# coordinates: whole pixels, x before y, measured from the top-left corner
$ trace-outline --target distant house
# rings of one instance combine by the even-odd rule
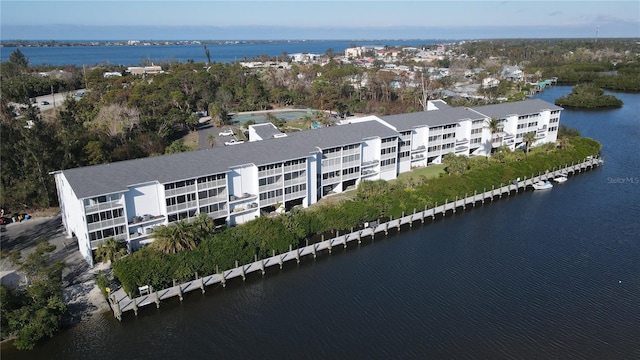
[[[104,78],[115,77],[120,77],[123,75],[119,72],[105,72],[103,75]]]
[[[355,47],[353,48],[349,48],[345,49],[345,57],[348,58],[358,58],[363,56],[367,48],[363,47]]]
[[[318,60],[321,56],[322,55],[317,54],[303,53],[297,53],[293,54],[288,55],[290,59],[294,62],[299,63],[312,63]]]
[[[523,79],[524,78],[524,74],[522,70],[517,66],[504,66],[501,72],[501,75],[504,79],[512,81],[518,81]]]
[[[163,73],[165,73],[164,72],[161,67],[161,66],[154,65],[152,64],[151,66],[139,67],[128,67],[126,71],[134,75],[152,74]]]
[[[496,87],[498,86],[500,82],[498,79],[491,77],[487,77],[482,80],[482,87],[485,88],[489,88]]]

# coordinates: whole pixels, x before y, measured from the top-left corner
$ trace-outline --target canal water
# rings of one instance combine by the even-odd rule
[[[130,313],[120,323],[109,313],[77,326],[41,343],[34,351],[3,350],[2,359],[352,359],[639,359],[640,355],[640,94],[614,93],[626,103],[622,109],[599,111],[564,110],[560,122],[604,143],[605,163],[601,168],[571,177],[548,191],[526,193],[502,199],[396,234],[349,246],[348,250],[334,249],[333,254],[286,265],[283,271],[271,268],[264,277],[253,273],[246,281],[231,281],[226,288],[207,288],[206,294],[195,292],[186,295],[184,302],[174,301],[142,310],[137,317]],[[570,87],[551,87],[537,97],[550,101],[571,91]]]

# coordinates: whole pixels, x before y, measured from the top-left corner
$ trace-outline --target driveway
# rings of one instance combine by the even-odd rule
[[[50,256],[53,261],[63,261],[66,265],[62,274],[65,300],[72,318],[72,322],[77,322],[94,313],[104,311],[109,309],[107,302],[102,298],[99,290],[95,284],[94,277],[99,270],[106,269],[102,264],[91,269],[80,253],[77,242],[75,238],[67,238],[61,219],[61,214],[50,216],[37,216],[25,221],[3,225],[0,234],[0,248],[4,251],[19,250],[23,259],[34,251],[39,239],[45,239],[57,247]],[[14,266],[6,259],[1,259],[0,264],[0,269],[3,273],[15,270]]]

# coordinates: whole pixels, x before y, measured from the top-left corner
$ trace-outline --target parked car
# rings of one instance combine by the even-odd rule
[[[233,136],[234,134],[233,130],[231,129],[227,129],[222,131],[219,133],[219,136]]]
[[[225,146],[226,144],[227,146],[239,144],[245,142],[241,140],[232,139],[232,140],[225,142]]]
[[[43,105],[49,105],[51,104],[47,101],[41,101],[40,104]]]

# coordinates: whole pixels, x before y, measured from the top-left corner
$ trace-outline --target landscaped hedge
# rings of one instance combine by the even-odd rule
[[[343,232],[359,226],[364,222],[387,217],[397,218],[405,214],[449,201],[489,189],[493,186],[511,183],[514,179],[527,177],[584,160],[589,155],[599,154],[601,146],[598,142],[587,138],[573,137],[564,149],[538,151],[503,162],[494,159],[478,158],[472,159],[471,168],[463,175],[444,175],[438,178],[411,183],[399,181],[392,183],[381,180],[361,183],[356,199],[343,201],[333,205],[324,205],[302,210],[296,210],[273,218],[261,217],[247,223],[201,239],[200,245],[194,250],[180,252],[176,254],[163,254],[152,248],[145,248],[113,263],[114,274],[126,291],[134,293],[138,286],[151,285],[155,290],[172,286],[175,279],[178,283],[195,279],[195,273],[203,276],[235,267],[235,261],[244,264],[252,262],[255,256],[259,259],[288,251],[290,246],[295,247],[320,240],[317,234]]]

